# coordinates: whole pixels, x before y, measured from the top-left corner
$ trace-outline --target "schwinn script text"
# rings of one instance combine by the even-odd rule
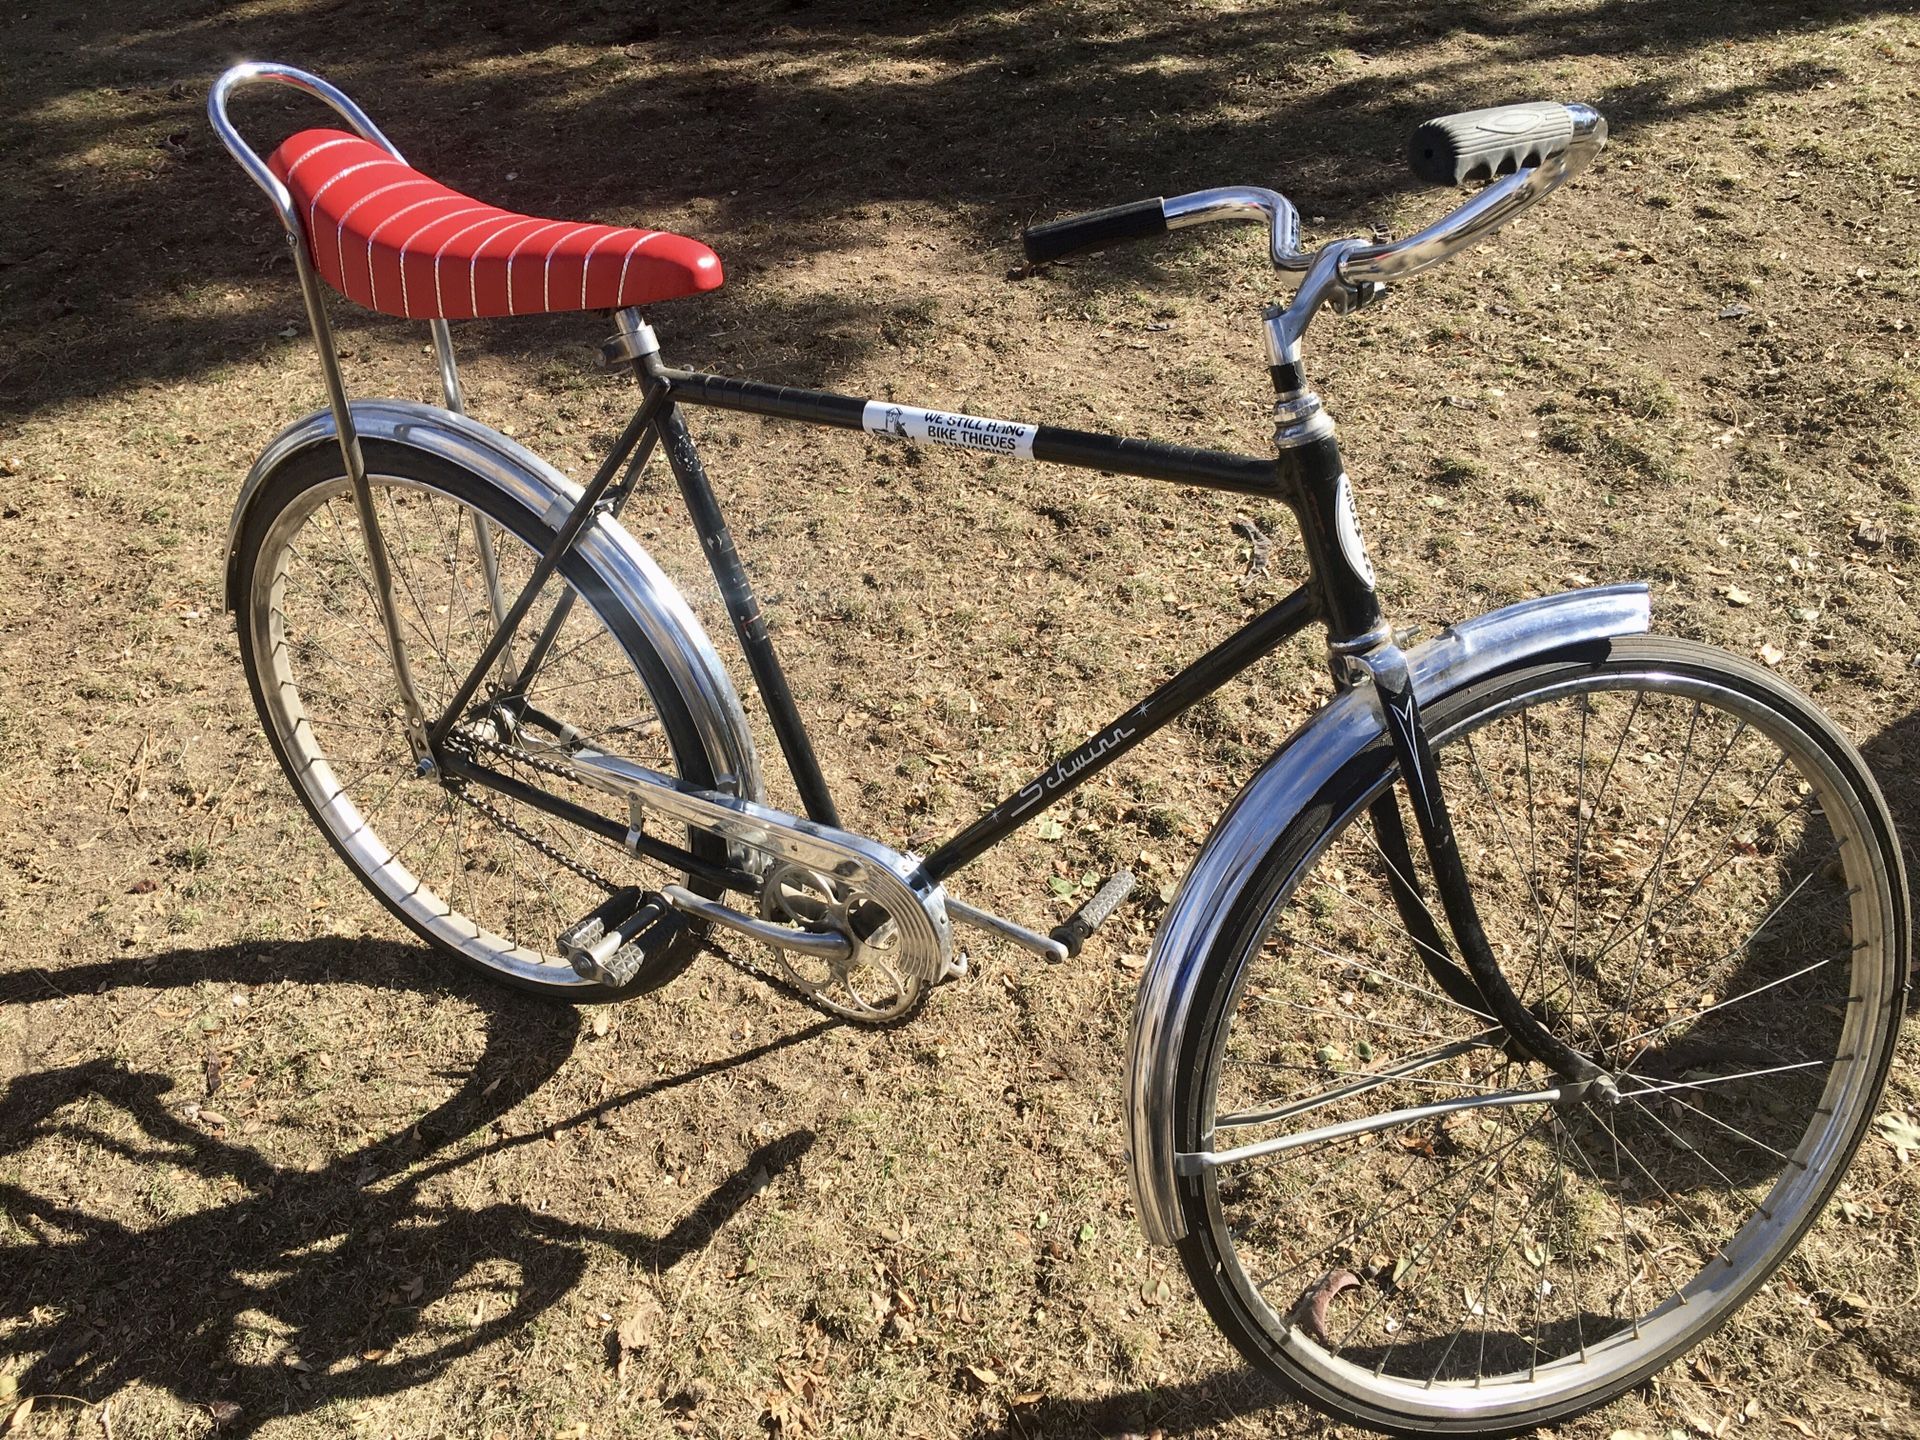
[[[1022,788],[1015,797],[1022,807],[1030,806],[1057,791],[1090,766],[1134,736],[1137,730],[1123,725],[1117,725],[1079,750],[1065,757],[1049,770]]]

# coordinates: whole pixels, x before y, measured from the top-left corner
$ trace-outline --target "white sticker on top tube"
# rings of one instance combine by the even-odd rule
[[[955,446],[1031,460],[1037,426],[1009,421],[891,404],[877,401],[866,402],[861,423],[867,432],[899,439]]]

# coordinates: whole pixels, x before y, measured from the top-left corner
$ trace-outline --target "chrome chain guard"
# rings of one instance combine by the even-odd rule
[[[693,787],[624,758],[581,746],[566,755],[566,766],[581,783],[623,799],[667,821],[716,834],[744,853],[750,868],[765,871],[777,865],[796,867],[828,877],[858,902],[882,910],[897,939],[889,941],[889,960],[902,979],[924,988],[937,983],[948,971],[953,942],[943,887],[928,880],[917,861],[878,842],[751,801]]]

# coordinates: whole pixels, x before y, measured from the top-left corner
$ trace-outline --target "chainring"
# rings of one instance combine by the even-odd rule
[[[801,865],[782,862],[770,867],[763,878],[760,912],[763,919],[846,937],[851,948],[843,959],[817,962],[776,948],[777,965],[816,1007],[863,1024],[880,1024],[900,1020],[916,1011],[924,1001],[928,984],[901,965],[901,934],[890,916],[857,888],[837,878]]]

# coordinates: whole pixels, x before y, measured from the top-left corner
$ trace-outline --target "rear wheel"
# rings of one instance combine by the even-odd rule
[[[556,936],[605,900],[612,885],[690,884],[686,876],[636,859],[625,848],[492,789],[418,776],[405,731],[356,506],[336,448],[304,451],[279,469],[257,494],[240,537],[239,642],[254,699],[276,754],[307,809],[340,855],[384,905],[435,947],[510,983],[581,1001],[654,988],[684,969],[697,949],[701,928],[688,924],[620,991],[580,979],[557,951]],[[633,619],[576,546],[545,585],[491,681],[449,740],[478,762],[625,824],[639,822],[619,802],[564,778],[551,764],[577,739],[705,787],[714,776],[684,700]],[[494,634],[496,617],[514,601],[553,534],[548,523],[459,466],[402,446],[370,440],[363,447],[392,569],[399,618],[418,692],[431,720]],[[566,616],[551,647],[524,678],[531,643],[563,601]],[[667,837],[705,859],[724,861],[724,847],[710,836]],[[510,691],[513,703],[487,707],[486,698]]]
[[[1390,755],[1376,749],[1346,768],[1281,836],[1240,900],[1200,984],[1178,1100],[1187,1268],[1205,1303],[1240,1350],[1327,1410],[1387,1430],[1485,1432],[1532,1426],[1609,1399],[1713,1332],[1787,1256],[1819,1214],[1871,1121],[1903,1006],[1909,926],[1901,864],[1883,802],[1856,751],[1805,699],[1756,667],[1696,645],[1648,639],[1615,644],[1605,661],[1546,665],[1481,682],[1426,713],[1470,881],[1495,955],[1522,1003],[1616,1080],[1620,1103],[1526,1101],[1554,1084],[1551,1075],[1507,1049],[1491,1020],[1443,995],[1396,910],[1369,807],[1384,796],[1407,812]]]

